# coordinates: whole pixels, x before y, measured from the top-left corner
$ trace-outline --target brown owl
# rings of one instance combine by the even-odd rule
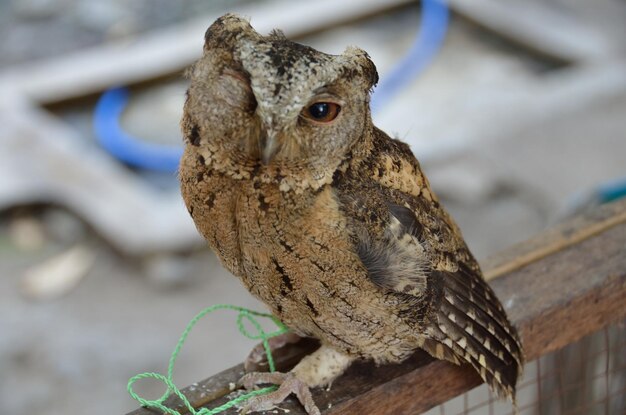
[[[365,52],[352,46],[336,57],[287,40],[278,30],[265,37],[257,33],[246,20],[231,14],[221,17],[207,29],[203,56],[189,71],[190,81],[182,124],[186,147],[180,168],[182,195],[197,227],[224,264],[258,298],[297,335],[317,337],[323,345],[286,374],[250,373],[242,381],[247,387],[269,382],[280,384],[278,391],[252,400],[250,410],[268,409],[294,391],[310,414],[319,414],[308,388],[330,384],[356,359],[370,359],[379,363],[403,361],[420,347],[438,359],[471,364],[496,393],[514,399],[515,387],[524,359],[518,336],[495,295],[485,281],[456,224],[438,202],[408,145],[391,138],[372,124],[369,105],[371,91],[378,79],[376,68]]]

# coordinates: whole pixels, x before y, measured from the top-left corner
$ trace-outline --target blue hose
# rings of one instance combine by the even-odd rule
[[[154,144],[134,137],[128,134],[121,128],[119,120],[128,100],[129,94],[126,88],[115,88],[107,91],[102,95],[96,105],[94,117],[94,130],[101,146],[112,155],[123,162],[133,167],[150,170],[168,172],[176,172],[183,151],[181,146]]]
[[[380,82],[373,94],[371,104],[373,112],[379,111],[403,87],[407,85],[425,69],[443,45],[449,22],[449,10],[444,0],[422,0],[420,28],[414,42],[406,55],[392,70],[389,75]]]
[[[597,196],[601,204],[602,203],[607,203],[626,197],[626,177],[622,177],[624,178],[617,179],[601,184],[597,189]]]
[[[121,128],[119,119],[128,101],[128,91],[124,88],[115,88],[105,92],[100,98],[96,106],[94,116],[94,130],[99,142],[104,149],[121,161],[133,167],[150,170],[166,172],[173,172],[177,170],[182,151],[181,146],[155,144],[134,137],[128,134]],[[386,78],[381,81],[372,97],[372,110],[376,111],[381,108],[404,86],[420,73],[431,61],[443,44],[449,21],[449,12],[444,0],[422,0],[420,28],[415,41],[405,57],[400,61]]]

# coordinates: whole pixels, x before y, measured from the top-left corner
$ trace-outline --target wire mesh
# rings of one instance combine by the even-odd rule
[[[520,415],[621,415],[626,414],[626,320],[609,326],[561,349],[543,356],[525,365],[523,378],[517,383],[517,406]],[[425,415],[514,415],[514,409],[509,402],[497,399],[484,384],[428,411]]]

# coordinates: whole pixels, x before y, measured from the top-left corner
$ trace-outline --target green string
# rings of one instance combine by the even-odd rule
[[[275,363],[272,356],[269,344],[269,339],[287,332],[287,327],[271,314],[257,312],[241,307],[221,304],[206,308],[196,315],[188,324],[182,334],[170,358],[168,367],[167,376],[151,372],[139,374],[130,378],[127,387],[128,392],[132,398],[139,402],[142,406],[161,410],[164,414],[181,415],[179,412],[164,405],[164,401],[173,394],[177,396],[192,415],[212,415],[224,411],[249,399],[254,396],[265,394],[275,390],[275,386],[268,387],[249,392],[213,409],[203,408],[196,410],[185,396],[173,382],[173,372],[176,360],[189,334],[199,320],[216,310],[226,309],[238,312],[236,323],[241,334],[252,340],[261,340],[267,357],[270,372],[275,372]],[[167,390],[158,400],[147,400],[137,395],[133,389],[134,382],[148,378],[160,380],[167,386]],[[256,317],[268,318],[277,326],[277,330],[269,333],[265,332]],[[251,333],[245,326],[246,320],[256,329],[257,334]]]

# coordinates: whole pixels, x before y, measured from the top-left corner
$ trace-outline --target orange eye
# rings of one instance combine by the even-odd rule
[[[303,116],[309,119],[317,122],[326,123],[334,120],[338,115],[340,111],[341,107],[337,104],[330,102],[318,102],[311,105],[303,110]]]

